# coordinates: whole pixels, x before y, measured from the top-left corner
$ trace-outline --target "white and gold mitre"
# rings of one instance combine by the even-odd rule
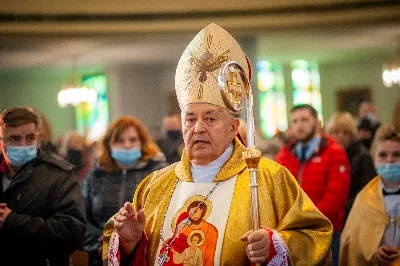
[[[199,32],[189,44],[183,53],[180,59],[176,70],[175,81],[175,88],[180,108],[182,111],[188,104],[195,103],[207,103],[216,105],[225,109],[232,110],[225,104],[218,85],[218,76],[221,68],[229,61],[236,61],[244,70],[247,76],[250,80],[251,70],[249,62],[245,54],[237,42],[229,33],[219,26],[215,24],[210,24]]]

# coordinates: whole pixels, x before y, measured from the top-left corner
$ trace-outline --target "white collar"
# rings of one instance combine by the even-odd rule
[[[397,188],[393,189],[386,187],[382,181],[380,181],[382,189],[386,192],[388,193],[392,193],[396,192],[400,190],[400,184]]]
[[[231,143],[221,156],[215,160],[206,165],[197,165],[191,162],[191,169],[193,169],[198,170],[196,169],[207,170],[220,169],[227,160],[229,159],[233,152],[233,144]]]
[[[192,178],[194,183],[211,183],[222,167],[228,159],[229,159],[233,152],[233,144],[230,144],[223,154],[220,157],[206,165],[196,165],[190,162],[190,166]]]

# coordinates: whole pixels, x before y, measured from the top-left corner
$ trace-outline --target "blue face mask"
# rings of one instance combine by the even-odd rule
[[[377,165],[377,172],[383,179],[388,181],[391,182],[400,182],[400,163],[390,163],[388,164],[381,164]]]
[[[126,149],[116,148],[112,148],[111,157],[121,164],[127,166],[131,165],[142,157],[141,149],[139,148]]]
[[[29,146],[6,146],[7,153],[7,157],[13,166],[19,167],[22,166],[37,157],[37,145],[33,144]]]

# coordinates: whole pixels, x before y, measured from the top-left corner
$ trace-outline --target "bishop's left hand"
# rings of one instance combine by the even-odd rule
[[[270,239],[268,231],[260,229],[256,231],[251,230],[247,232],[242,236],[240,238],[241,241],[247,241],[248,244],[246,249],[246,253],[249,260],[254,263],[262,263],[267,261],[270,249]]]
[[[12,212],[11,209],[8,208],[6,203],[0,203],[0,229],[1,229],[6,219],[9,214],[10,213]]]

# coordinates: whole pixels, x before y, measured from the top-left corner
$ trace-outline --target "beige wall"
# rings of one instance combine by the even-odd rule
[[[169,66],[161,66],[125,64],[124,65],[116,66],[108,69],[107,73],[107,77],[109,81],[110,101],[110,118],[113,119],[123,115],[131,115],[136,117],[142,121],[151,131],[156,133],[161,126],[162,118],[167,112],[167,97],[169,85],[173,85],[174,79],[169,80],[169,82],[165,82],[165,73],[169,73]]]
[[[385,58],[376,57],[378,58],[370,58],[354,62],[340,63],[325,65],[320,66],[321,84],[321,88],[323,95],[322,99],[324,116],[325,122],[336,109],[336,93],[338,90],[350,87],[365,86],[371,87],[372,97],[372,102],[376,105],[379,117],[382,122],[392,122],[392,116],[397,102],[400,98],[400,87],[397,85],[387,89],[382,82],[382,65],[387,62]]]
[[[74,113],[72,107],[62,108],[58,108],[57,98],[57,94],[61,85],[70,82],[71,73],[68,71],[45,69],[9,71],[1,71],[0,74],[0,110],[2,111],[6,108],[22,106],[31,106],[46,116],[52,126],[54,138],[74,127]]]

